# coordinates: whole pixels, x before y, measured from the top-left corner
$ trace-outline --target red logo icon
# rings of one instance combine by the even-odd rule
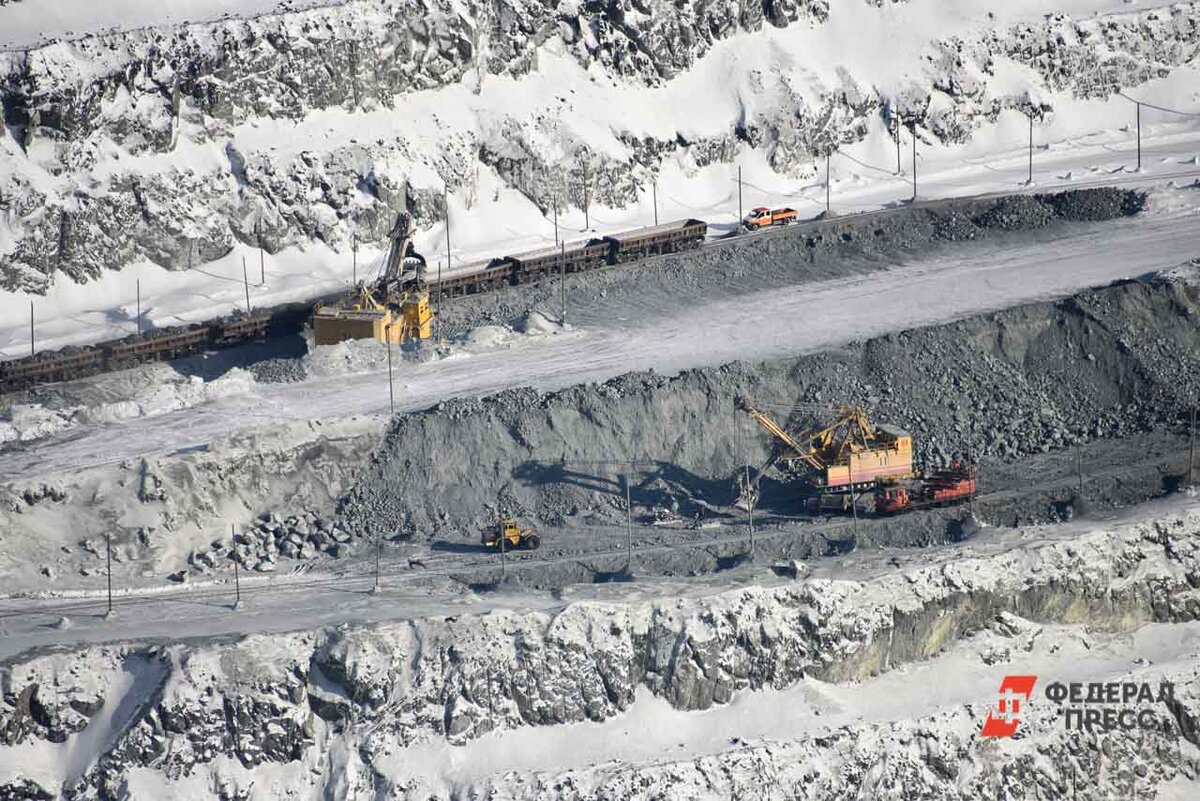
[[[984,737],[1012,737],[1018,728],[1020,715],[1025,704],[1032,694],[1037,677],[1028,675],[1005,676],[1000,686],[998,702],[996,708],[990,711],[980,734]]]

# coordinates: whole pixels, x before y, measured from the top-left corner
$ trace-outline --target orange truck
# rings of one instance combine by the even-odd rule
[[[787,207],[773,208],[763,206],[752,209],[743,220],[743,225],[749,230],[757,230],[770,226],[791,224],[798,221],[798,215],[795,210]]]

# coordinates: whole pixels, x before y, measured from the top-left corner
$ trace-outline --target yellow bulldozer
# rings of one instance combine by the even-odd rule
[[[521,529],[514,517],[503,517],[495,528],[489,529],[484,532],[482,538],[482,544],[486,547],[501,550],[512,550],[519,549],[536,550],[540,545],[540,537],[531,529]]]

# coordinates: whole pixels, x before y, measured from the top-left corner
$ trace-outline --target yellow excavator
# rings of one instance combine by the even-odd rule
[[[846,405],[835,407],[809,407],[813,410],[835,415],[831,424],[793,434],[777,423],[771,415],[757,407],[744,395],[736,399],[737,408],[745,412],[774,437],[775,444],[768,459],[758,469],[752,479],[740,481],[740,496],[734,505],[744,509],[752,507],[758,501],[758,487],[765,472],[780,463],[804,466],[813,485],[823,494],[842,493],[911,478],[915,475],[912,460],[912,438],[908,433],[891,427],[872,425],[862,408]]]
[[[523,549],[536,550],[540,545],[540,538],[533,530],[520,528],[515,518],[507,516],[502,518],[496,528],[486,530],[482,537],[482,544],[486,547],[507,550]]]
[[[428,339],[432,333],[432,314],[428,292],[424,287],[425,259],[412,247],[415,228],[411,215],[402,211],[397,217],[390,235],[391,241],[382,276],[371,284],[364,282],[335,303],[317,306],[313,314],[314,343],[318,345],[334,344],[351,339],[373,339],[395,345],[413,339]]]

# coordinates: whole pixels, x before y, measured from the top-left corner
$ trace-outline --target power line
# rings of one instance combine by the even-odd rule
[[[891,177],[896,177],[895,170],[885,169],[869,164],[858,159],[845,152],[835,148],[834,153],[840,155],[857,164],[863,167],[883,173]]]
[[[1123,92],[1119,92],[1118,95],[1123,98],[1138,105],[1164,112],[1187,117],[1200,117],[1200,112],[1195,111],[1191,112],[1174,109],[1135,99],[1127,95]]]

